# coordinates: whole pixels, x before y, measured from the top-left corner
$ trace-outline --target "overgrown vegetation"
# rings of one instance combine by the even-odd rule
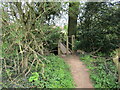
[[[115,64],[117,61],[119,63],[118,59],[119,61],[120,56],[118,54],[116,57],[118,57],[115,61],[115,62],[114,64],[111,56],[111,52],[115,51],[116,49],[120,47],[120,25],[120,20],[119,16],[120,12],[120,3],[118,2],[112,2],[114,3],[106,2],[94,2],[96,3],[90,2],[85,3],[85,5],[81,6],[81,14],[83,14],[79,16],[80,22],[78,26],[78,30],[77,32],[75,49],[77,50],[79,49],[86,52],[85,54],[90,53],[97,56],[98,57],[92,58],[91,55],[86,55],[80,58],[82,59],[90,70],[91,70],[90,75],[91,73],[91,78],[94,84],[95,88],[116,88],[120,87],[118,84],[119,78],[118,72],[116,72],[120,69],[117,70],[117,65]],[[109,60],[105,59],[107,58],[111,58]],[[102,59],[101,57],[102,55]],[[114,56],[115,57],[115,54]]]
[[[25,88],[75,88],[74,83],[69,70],[69,66],[65,63],[63,59],[59,58],[60,57],[53,55],[49,55],[51,56],[45,56],[46,60],[47,60],[49,61],[44,61],[44,64],[39,63],[37,67],[37,71],[36,68],[36,64],[33,64],[31,71],[27,77],[23,77],[23,76],[18,77],[19,75],[17,77],[13,76],[15,75],[12,71],[11,69],[7,69],[6,72],[3,73],[3,87],[10,88],[10,87],[17,88],[22,88],[20,87]],[[42,65],[44,68],[44,70],[42,70],[46,73],[42,74],[40,70]],[[8,78],[11,80],[6,80]]]
[[[61,33],[61,29],[57,27],[53,28],[53,26],[49,25],[49,20],[53,18],[55,17],[53,16],[59,16],[59,9],[61,8],[60,3],[52,3],[46,2],[40,3],[30,2],[32,3],[24,2],[26,3],[18,2],[13,2],[11,3],[3,3],[2,6],[2,42],[3,40],[2,47],[2,75],[4,76],[2,80],[3,80],[3,87],[8,87],[6,88],[13,87],[22,87],[20,88],[27,87],[55,87],[65,87],[69,86],[72,87],[72,83],[69,72],[65,74],[64,73],[65,67],[66,67],[62,60],[54,56],[48,57],[44,57],[44,55],[50,55],[50,54],[53,50],[53,49],[57,48],[57,43],[60,37]],[[53,82],[55,81],[51,79],[55,73],[62,81],[62,78],[67,75],[68,81],[67,80],[62,82],[60,80]],[[61,69],[60,70],[62,74],[58,74],[58,72],[53,70],[53,72],[48,70],[51,68],[51,70],[54,69],[54,65],[56,67],[55,65],[58,65],[57,69]],[[30,79],[28,84],[28,78],[31,74],[32,75]],[[49,77],[48,82],[46,81],[45,77]],[[48,76],[44,73],[48,73],[46,72],[50,72]],[[45,63],[49,60],[49,64]],[[59,65],[56,63],[60,62],[61,62],[61,64],[59,63]],[[50,64],[54,63],[53,64],[53,65]],[[61,76],[58,75],[63,75]]]
[[[76,44],[74,45],[76,50],[82,50],[88,53],[101,54],[105,56],[110,57],[110,53],[117,48],[120,47],[120,17],[119,19],[120,13],[120,2],[114,2],[113,3],[107,2],[93,2],[95,3],[89,2],[81,3],[77,2],[63,3],[57,2],[59,3],[51,2],[10,2],[1,4],[2,12],[2,44],[0,45],[2,48],[2,52],[0,51],[2,63],[3,86],[7,88],[12,87],[22,88],[26,87],[47,88],[73,88],[74,84],[70,73],[68,67],[63,60],[56,56],[51,54],[57,54],[58,42],[61,39],[66,39],[65,35],[66,36],[76,35]],[[112,60],[107,60],[104,58],[93,58],[89,55],[86,55],[80,58],[83,60],[91,71],[91,78],[96,88],[116,88],[120,87],[118,84],[118,75]],[[69,20],[68,25],[64,26],[65,32],[65,34],[61,33],[62,29],[54,24],[58,21],[53,21],[56,17],[60,19],[61,14],[65,12],[68,13]],[[63,6],[67,4],[69,8]],[[69,42],[71,42],[71,38],[69,36]]]
[[[103,57],[96,57],[94,58],[90,55],[86,55],[84,56],[80,56],[80,60],[81,60],[85,63],[87,67],[90,71],[89,70],[90,74],[90,77],[93,83],[95,88],[120,88],[120,84],[118,82],[118,75],[115,65],[112,60],[107,60]]]

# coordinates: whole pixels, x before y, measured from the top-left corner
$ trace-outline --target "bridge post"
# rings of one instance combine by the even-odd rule
[[[117,48],[118,54],[118,73],[119,79],[118,77],[119,84],[120,82],[120,47],[118,50]]]
[[[62,40],[59,40],[58,43],[58,55],[61,55],[60,50],[60,41]]]
[[[118,80],[120,83],[120,48],[116,49],[116,55],[113,59],[113,61],[115,64],[118,71]]]

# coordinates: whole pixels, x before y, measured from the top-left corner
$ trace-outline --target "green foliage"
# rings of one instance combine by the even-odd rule
[[[41,74],[42,73],[36,72],[31,73],[31,74],[28,80],[29,80],[30,85],[31,85],[35,86],[34,85],[39,88],[39,87],[42,88],[74,88],[74,85],[72,77],[69,70],[69,66],[63,61],[64,60],[60,58],[57,56],[51,55],[46,57],[50,62],[45,64],[44,74],[44,78]]]
[[[36,72],[32,73],[32,75],[29,79],[29,82],[36,81],[38,80],[39,76],[40,75]]]
[[[55,41],[55,44],[58,40],[60,35],[59,28],[56,28],[54,29],[45,23],[48,19],[52,15],[58,15],[59,13],[59,11],[57,12],[60,8],[61,3],[56,3],[53,5],[52,6],[53,3],[45,3],[39,2],[41,3],[35,3],[33,2],[29,3],[25,2],[25,3],[20,2],[16,2],[14,3],[3,3],[2,8],[2,24],[3,22],[2,29],[2,42],[3,42],[1,46],[2,46],[2,59],[3,63],[2,67],[3,72],[2,73],[4,77],[3,78],[4,86],[11,87],[30,87],[30,86],[29,84],[33,84],[31,86],[34,86],[35,85],[41,87],[44,87],[44,83],[38,77],[44,78],[43,71],[44,73],[44,60],[46,60],[42,55],[45,49],[50,48],[51,51],[52,47],[56,47],[52,41],[52,40]],[[5,8],[9,8],[9,12],[7,12]],[[27,78],[30,82],[30,83],[24,83],[28,81],[26,80]],[[31,74],[33,72],[29,79],[28,78],[29,74]],[[52,31],[52,36],[51,34]],[[38,75],[36,74],[39,73]],[[43,9],[44,7],[44,11]],[[1,51],[0,53],[1,55]]]
[[[75,40],[75,45],[74,50],[78,50],[80,47],[79,48],[80,42],[81,41]]]
[[[52,50],[56,49],[57,51],[58,43],[58,42],[62,35],[61,30],[59,27],[52,28],[55,26],[51,27],[53,26],[47,26],[45,30],[46,37],[45,41],[47,42],[45,48],[47,48],[51,53],[52,51]]]
[[[59,57],[54,55],[49,55],[51,56],[47,56],[43,57],[50,61],[44,61],[44,67],[42,71],[44,72],[42,74],[40,70],[38,70],[38,69],[42,67],[40,62],[37,70],[35,69],[37,64],[34,64],[31,70],[31,71],[26,77],[22,76],[16,78],[15,74],[10,71],[12,70],[8,69],[7,70],[7,71],[3,73],[4,77],[2,78],[4,79],[3,83],[3,87],[10,88],[8,87],[19,88],[34,88],[32,87],[41,88],[74,88],[75,86],[72,76],[69,70],[69,66],[64,62],[64,60]],[[9,80],[7,81],[8,76],[12,81],[12,79],[13,77],[14,82],[9,81]],[[12,76],[12,78],[10,77]]]
[[[52,56],[48,56],[47,59],[50,60],[50,63],[46,64],[45,69],[45,75],[44,73],[45,77],[46,83],[45,81],[46,88],[73,88],[74,86],[72,77],[70,73],[69,68],[65,63],[66,62],[62,61],[64,60],[56,56],[50,55]]]
[[[32,76],[30,76],[29,81],[30,82],[34,83],[33,84],[33,85],[38,86],[40,83],[39,78],[39,74],[36,72],[32,73]]]
[[[119,83],[118,85],[118,80],[117,71],[115,66],[113,62],[111,61],[113,60],[109,60],[107,61],[103,58],[96,58],[96,59],[91,57],[90,55],[86,55],[82,57],[79,58],[87,65],[88,70],[89,68],[90,70],[90,76],[95,88],[120,88]]]
[[[46,86],[47,85],[46,87],[49,88],[72,88],[76,87],[74,86],[72,77],[70,73],[68,65],[62,60],[64,59],[62,59],[57,56],[52,56],[52,55],[48,57],[47,57],[49,61],[50,59],[50,63],[46,65],[45,72],[45,76],[47,80]]]
[[[80,18],[81,21],[79,26],[78,27],[78,35],[79,35],[77,39],[80,41],[79,45],[77,46],[79,50],[80,49],[88,52],[94,51],[100,48],[100,50],[99,51],[103,53],[108,53],[108,54],[113,50],[119,47],[120,42],[119,37],[120,39],[120,33],[119,35],[120,29],[119,29],[120,24],[120,20],[119,16],[120,10],[119,11],[120,5],[119,3],[115,3],[111,4],[112,3],[98,2],[95,3],[87,2],[83,8],[83,10],[86,12],[81,12],[82,14]]]

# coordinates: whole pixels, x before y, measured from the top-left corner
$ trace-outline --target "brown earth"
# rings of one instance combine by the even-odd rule
[[[88,71],[89,71],[83,63],[83,62],[80,61],[78,56],[74,55],[69,55],[67,56],[61,56],[68,64],[70,66],[70,70],[73,77],[74,81],[76,85],[76,88],[93,88],[92,82],[90,80]]]

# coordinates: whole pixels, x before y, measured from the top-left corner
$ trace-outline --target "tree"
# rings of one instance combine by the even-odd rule
[[[68,31],[69,41],[71,44],[71,36],[74,35],[76,36],[77,24],[77,19],[79,12],[79,3],[77,2],[70,2],[69,5],[69,9],[68,14],[69,18],[68,23]],[[70,47],[71,49],[71,45],[69,45]]]
[[[80,43],[79,45],[79,49],[82,49],[86,51],[87,52],[97,51],[98,50],[105,53],[108,53],[113,50],[119,47],[120,39],[119,41],[120,33],[119,35],[120,30],[118,29],[119,27],[120,22],[119,15],[120,14],[119,7],[119,3],[115,2],[117,3],[100,2],[92,3],[94,2],[88,2],[86,3],[85,4],[83,10],[84,11],[81,16],[81,21],[79,27],[79,39]]]
[[[11,3],[3,3],[2,8],[3,6],[2,21],[3,25],[2,26],[3,33],[2,37],[3,45],[2,44],[3,50],[3,54],[4,60],[8,60],[12,62],[8,63],[8,64],[12,64],[16,68],[18,69],[14,72],[17,74],[22,72],[23,73],[29,72],[30,65],[29,62],[31,63],[32,62],[35,60],[37,63],[37,65],[40,61],[43,64],[42,60],[38,57],[42,57],[43,51],[45,46],[43,46],[44,42],[46,42],[46,37],[45,33],[48,26],[49,27],[46,23],[47,20],[51,19],[50,15],[58,15],[60,10],[60,3],[44,2],[37,3],[31,2],[32,3],[24,2],[26,3],[20,2],[13,2]],[[18,66],[14,65],[12,59],[13,61],[18,63]],[[30,58],[31,57],[33,58]]]

